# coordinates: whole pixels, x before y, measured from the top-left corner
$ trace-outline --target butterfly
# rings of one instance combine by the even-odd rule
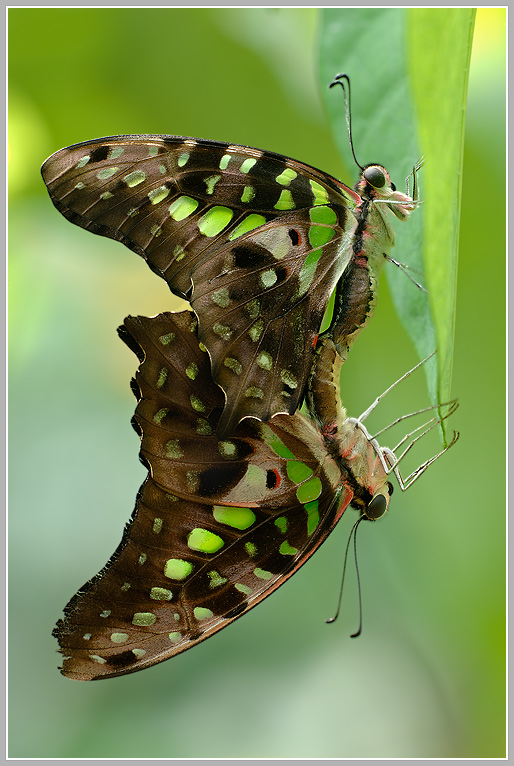
[[[132,424],[141,438],[140,458],[149,474],[138,492],[134,512],[124,531],[122,541],[105,567],[72,597],[54,631],[63,655],[62,674],[80,680],[107,678],[144,669],[181,652],[210,637],[262,601],[299,569],[325,540],[350,504],[369,520],[379,518],[387,509],[392,490],[389,477],[393,471],[404,490],[440,455],[432,457],[404,480],[398,469],[399,460],[391,450],[381,448],[359,419],[347,418],[341,407],[337,423],[327,436],[310,416],[279,414],[265,423],[251,418],[239,424],[230,438],[219,438],[216,429],[224,407],[224,395],[211,378],[209,357],[198,335],[198,323],[195,314],[187,311],[152,317],[128,317],[117,332],[141,362],[131,387],[138,401]],[[444,417],[455,411],[453,402]]]
[[[102,138],[67,147],[50,156],[42,166],[42,175],[54,205],[69,221],[96,234],[118,240],[145,259],[152,270],[165,280],[173,293],[189,301],[199,321],[198,333],[211,358],[211,374],[226,396],[217,427],[219,437],[229,436],[240,421],[251,416],[267,422],[275,413],[294,413],[302,401],[321,324],[332,292],[337,287],[336,312],[348,318],[348,331],[339,335],[337,349],[343,356],[374,310],[377,275],[395,240],[386,210],[405,221],[418,204],[416,194],[398,192],[384,167],[375,164],[364,167],[354,190],[327,174],[295,159],[249,147],[180,136],[152,135],[128,135]]]

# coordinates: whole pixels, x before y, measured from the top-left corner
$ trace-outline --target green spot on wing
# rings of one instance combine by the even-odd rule
[[[254,571],[255,576],[261,579],[268,580],[272,578],[274,574],[266,570],[264,570],[260,568],[255,568]]]
[[[295,555],[298,553],[298,549],[292,546],[286,541],[283,541],[279,548],[279,553],[290,556]]]
[[[297,488],[296,493],[298,499],[300,503],[304,504],[317,499],[320,495],[322,490],[322,484],[320,478],[316,476],[311,478],[303,484],[302,484]]]
[[[259,214],[251,214],[245,217],[231,233],[228,240],[233,240],[254,229],[266,223],[266,218]],[[250,200],[241,199],[243,202],[250,201]],[[244,187],[246,189],[252,187]]]
[[[215,505],[213,508],[213,515],[216,521],[239,530],[245,530],[254,524],[256,518],[255,514],[250,508],[221,506]]]
[[[311,476],[312,476],[313,472],[311,468],[302,462],[294,460],[289,460],[286,466],[287,474],[290,480],[297,484],[299,484]]]
[[[183,220],[189,216],[195,211],[199,204],[198,201],[188,196],[181,196],[170,205],[169,210],[169,214],[174,220],[178,222]]]
[[[210,609],[201,607],[194,607],[194,615],[197,620],[202,620],[212,618],[213,613]]]
[[[310,502],[306,503],[304,507],[306,511],[308,516],[307,524],[307,528],[308,536],[312,534],[316,528],[319,522],[318,499]]]
[[[188,577],[193,572],[193,564],[182,559],[171,558],[166,561],[164,568],[164,574],[167,578],[177,580],[182,580]]]
[[[331,207],[327,206],[315,206],[310,209],[309,214],[310,219],[312,223],[327,224],[331,225],[337,223],[337,216],[335,212]]]
[[[222,206],[214,206],[209,210],[199,219],[198,228],[203,235],[209,237],[213,237],[219,234],[230,222],[234,214],[232,209]]]
[[[296,208],[290,189],[284,189],[281,193],[279,198],[277,202],[274,206],[275,209],[280,210],[288,210]]]
[[[223,539],[214,533],[202,528],[194,528],[189,534],[187,538],[187,544],[190,549],[206,553],[214,553],[221,549],[224,545]]]

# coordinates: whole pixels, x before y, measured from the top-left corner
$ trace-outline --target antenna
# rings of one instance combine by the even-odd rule
[[[348,74],[337,74],[329,86],[330,89],[337,84],[340,84],[343,90],[344,96],[346,120],[349,142],[354,161],[361,171],[364,172],[364,168],[358,161],[355,154],[353,143],[351,123],[351,93],[350,80]],[[343,80],[346,81],[348,92],[346,90]]]

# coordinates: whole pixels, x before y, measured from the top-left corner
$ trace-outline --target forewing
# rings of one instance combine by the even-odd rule
[[[222,435],[230,434],[241,419],[250,416],[266,420],[278,412],[295,412],[303,395],[311,351],[331,292],[349,261],[356,220],[351,210],[360,199],[353,191],[326,174],[300,162],[252,148],[171,136],[120,136],[85,142],[57,152],[43,164],[42,174],[55,206],[72,222],[95,233],[121,241],[144,258],[152,269],[164,278],[173,292],[190,300],[199,320],[199,336],[212,358],[214,380],[225,390],[227,405],[217,430]]]
[[[63,674],[82,680],[114,676],[148,667],[189,648],[224,627],[266,597],[300,567],[324,541],[353,496],[338,467],[325,450],[320,432],[301,415],[276,417],[266,424],[254,420],[242,422],[230,440],[221,440],[214,434],[223,403],[221,393],[210,377],[209,362],[196,337],[196,319],[188,312],[127,319],[120,333],[142,361],[133,388],[139,400],[133,422],[142,435],[141,456],[150,473],[138,494],[135,510],[117,550],[103,570],[82,588],[65,608],[65,619],[59,622],[55,632],[63,654]]]

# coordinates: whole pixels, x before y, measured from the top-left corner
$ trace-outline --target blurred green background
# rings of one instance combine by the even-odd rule
[[[9,11],[10,108],[9,415],[10,437],[9,594],[9,756],[18,758],[501,757],[505,751],[505,222],[503,181],[505,177],[505,9],[478,9],[467,112],[453,393],[461,405],[452,425],[461,431],[460,443],[403,496],[397,489],[386,519],[360,529],[360,562],[365,614],[363,637],[350,641],[358,619],[355,583],[350,580],[339,622],[329,627],[322,622],[334,612],[350,516],[346,517],[312,560],[271,598],[226,630],[192,650],[141,673],[93,684],[73,682],[57,673],[59,657],[50,631],[72,593],[103,566],[118,543],[145,471],[138,461],[138,440],[129,423],[135,403],[128,385],[137,363],[114,332],[127,314],[152,315],[181,305],[140,259],[120,245],[71,226],[53,209],[38,172],[43,159],[65,145],[99,136],[126,133],[174,133],[248,144],[296,157],[354,184],[355,168],[342,166],[322,108],[316,72],[318,9],[17,9]],[[386,280],[382,278],[376,316],[355,346],[344,369],[345,405],[355,416],[417,359],[394,313]],[[382,406],[380,424],[427,403],[424,376],[420,374]],[[394,257],[408,262],[399,223]]]

